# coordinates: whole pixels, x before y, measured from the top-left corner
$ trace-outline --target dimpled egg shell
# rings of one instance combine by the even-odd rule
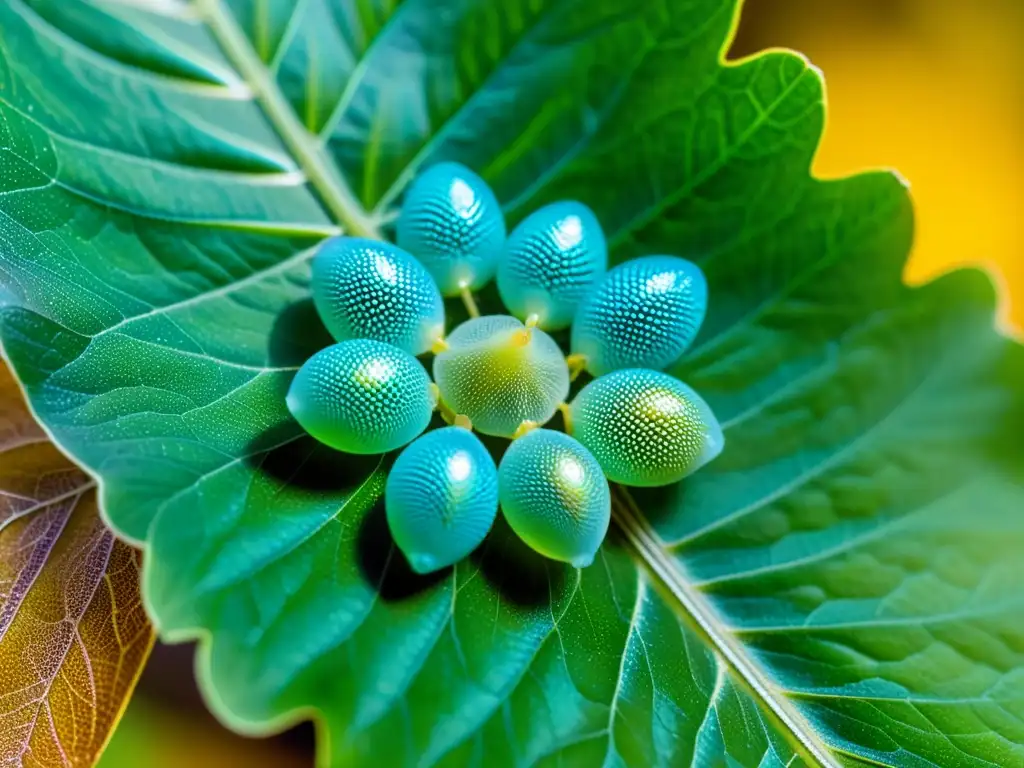
[[[723,432],[710,408],[692,389],[668,374],[646,369],[625,369],[605,375],[591,382],[579,392],[570,407],[572,434],[594,454],[610,481],[632,486],[660,486],[675,482],[690,474],[719,455],[724,445]]]
[[[502,512],[509,525],[523,541],[540,554],[581,567],[590,565],[608,530],[611,506],[609,486],[598,462],[584,446],[567,434],[538,428],[513,441],[503,457],[499,467],[499,493]]]
[[[361,238],[338,237],[327,240],[320,248],[312,263],[312,295],[321,319],[334,338],[339,341],[362,338],[388,342],[414,355],[425,353],[443,332],[445,318],[443,300],[431,276],[417,260],[405,251],[389,243]]]
[[[306,361],[293,379],[286,400],[289,410],[302,427],[316,439],[337,450],[355,454],[380,454],[401,447],[423,432],[430,420],[434,404],[427,372],[412,355],[390,344],[372,340],[352,340],[326,347]]]
[[[571,343],[572,352],[585,357],[587,370],[594,376],[625,368],[640,367],[660,370],[678,360],[695,338],[706,314],[708,295],[706,279],[700,269],[691,262],[672,256],[649,256],[626,262],[610,270],[580,305],[573,323]]]
[[[448,349],[438,354],[433,363],[434,378],[444,403],[456,413],[466,415],[477,431],[491,436],[511,437],[524,420],[542,424],[548,421],[569,393],[569,371],[561,349],[548,335],[538,329],[528,329],[518,319],[505,315],[492,315],[469,320],[457,327],[447,338]]]
[[[607,268],[607,246],[599,222],[588,207],[579,202],[565,201],[549,205],[534,212],[518,225],[509,237],[497,274],[497,284],[503,303],[512,314],[524,320],[531,315],[537,315],[539,327],[550,331],[569,327],[580,302]]]
[[[397,243],[416,257],[434,278],[442,293],[447,296],[457,295],[462,285],[476,290],[491,280],[497,268],[506,237],[504,217],[495,195],[480,177],[461,164],[446,162],[431,167],[414,181],[405,197],[397,226]]]
[[[385,502],[387,520],[394,540],[416,572],[427,573],[449,566],[463,559],[482,542],[494,522],[498,506],[498,486],[497,471],[493,459],[479,439],[469,431],[460,427],[447,427],[430,432],[420,437],[404,449],[391,469],[386,483]]]

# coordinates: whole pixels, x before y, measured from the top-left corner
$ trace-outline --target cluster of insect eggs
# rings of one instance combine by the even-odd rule
[[[691,388],[660,370],[679,359],[697,333],[706,309],[707,289],[702,273],[692,263],[673,256],[646,256],[608,270],[605,237],[594,214],[579,202],[557,202],[532,213],[508,236],[498,201],[482,179],[460,164],[442,163],[427,170],[410,186],[397,225],[397,244],[357,238],[334,238],[323,244],[312,262],[312,293],[319,315],[337,343],[315,354],[297,371],[286,400],[291,413],[309,434],[340,452],[378,455],[406,446],[393,465],[385,487],[386,514],[394,539],[413,569],[424,574],[456,563],[481,544],[500,508],[511,527],[534,551],[581,567],[590,564],[608,529],[611,505],[608,481],[639,487],[674,483],[714,458],[723,449],[722,433],[711,410]],[[445,336],[445,297],[462,296],[474,315],[472,293],[496,277],[499,294],[510,315],[472,317]],[[498,463],[474,432],[512,440]],[[548,333],[571,327],[571,352],[568,359]],[[582,370],[594,377],[566,406],[571,381]],[[542,428],[561,408],[568,434]],[[453,425],[424,433],[436,409]],[[417,357],[433,351],[433,382]]]

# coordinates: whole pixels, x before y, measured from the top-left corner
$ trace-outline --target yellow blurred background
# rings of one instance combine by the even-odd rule
[[[981,265],[991,268],[1005,293],[1000,320],[1024,327],[1024,48],[1024,2],[1015,0],[748,0],[733,55],[746,54],[774,45],[801,50],[826,74],[830,119],[814,172],[827,177],[846,175],[868,167],[893,167],[909,180],[917,212],[917,240],[905,277],[912,283],[922,282],[958,265]],[[1019,297],[1011,309],[1007,293]]]
[[[921,282],[955,266],[967,264],[990,266],[1005,291],[1001,320],[1024,328],[1024,46],[1024,2],[1017,0],[749,0],[732,55],[741,55],[769,47],[789,47],[802,51],[826,73],[830,108],[828,129],[814,169],[821,176],[842,176],[867,167],[893,167],[911,182],[918,218],[917,242],[905,275],[910,282]],[[169,681],[187,679],[191,669],[185,649],[159,650],[101,764],[102,768],[286,768],[312,765],[310,730],[268,742],[246,740],[222,730],[202,708],[194,693],[169,692]],[[1011,310],[1009,294],[1018,298]]]

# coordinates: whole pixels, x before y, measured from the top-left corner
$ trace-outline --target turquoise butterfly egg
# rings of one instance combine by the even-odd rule
[[[477,431],[492,436],[511,437],[525,420],[541,424],[548,422],[569,393],[569,371],[561,350],[550,336],[536,328],[529,328],[512,316],[493,315],[471,319],[458,326],[446,339],[448,349],[436,355],[433,365],[434,378],[443,401],[451,410],[468,417]]]
[[[431,167],[416,179],[406,194],[397,226],[397,243],[416,257],[433,276],[442,293],[447,296],[458,295],[462,288],[477,289],[489,282],[494,275],[504,246],[506,230],[503,214],[495,195],[481,178],[463,165],[447,161]]]
[[[327,240],[320,248],[312,263],[312,292],[315,305],[325,325],[334,338],[339,341],[362,338],[387,342],[414,355],[428,351],[436,339],[443,335],[445,319],[443,300],[431,276],[420,263],[405,251],[391,244],[367,239],[340,237]]]
[[[598,377],[579,392],[570,407],[571,433],[595,455],[609,481],[632,486],[662,486],[678,481],[718,456],[724,447],[724,434],[709,406],[694,390],[668,374],[647,369],[625,369]]]
[[[424,431],[430,420],[434,405],[428,373],[414,356],[392,345],[374,340],[351,340],[325,348],[306,361],[293,379],[286,400],[289,410],[302,427],[316,439],[337,450],[355,454],[374,454],[385,453],[405,445]]]
[[[394,540],[415,572],[428,573],[452,565],[465,557],[482,542],[493,524],[498,509],[498,476],[493,459],[479,439],[468,430],[458,427],[447,427],[427,433],[405,448],[392,467],[386,483],[385,500],[386,516]]]
[[[691,262],[672,256],[649,256],[626,262],[611,270],[582,303],[573,322],[571,341],[572,354],[583,356],[586,368],[594,377],[619,369],[639,367],[660,370],[674,363],[692,343],[704,319],[708,297],[706,280],[700,269]]]
[[[581,567],[590,565],[608,530],[611,510],[610,489],[601,468],[594,456],[578,441],[563,433],[538,428],[513,441],[502,458],[498,472],[500,505],[505,519],[522,540],[540,554]]]
[[[497,275],[497,284],[503,303],[512,314],[523,320],[534,314],[538,319],[538,327],[549,331],[569,327],[580,302],[607,268],[607,245],[599,223],[590,209],[581,203],[569,201],[551,204],[533,213],[517,226],[508,239]]]

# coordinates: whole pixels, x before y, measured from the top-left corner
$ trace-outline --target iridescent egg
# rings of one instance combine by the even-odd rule
[[[337,450],[355,454],[380,454],[401,447],[422,433],[430,420],[434,404],[427,372],[415,357],[393,345],[373,340],[351,340],[325,348],[306,361],[293,379],[286,400],[289,410],[302,427],[316,439]]]
[[[362,338],[388,342],[414,355],[425,353],[444,332],[444,305],[439,291],[430,275],[418,261],[405,251],[389,243],[365,239],[341,237],[328,239],[320,248],[312,263],[312,295],[320,316],[330,333],[339,341]]]
[[[503,515],[511,527],[532,549],[552,559],[568,562],[577,567],[590,565],[608,530],[611,506],[609,486],[598,462],[584,446],[567,434],[538,428],[513,441],[501,461],[498,472],[500,501]]]
[[[497,284],[503,303],[512,314],[523,320],[534,314],[538,320],[538,327],[549,330],[558,330],[569,326],[580,302],[607,268],[607,245],[599,223],[589,208],[581,203],[569,201],[551,204],[534,212],[518,225],[509,237],[497,274]]]
[[[495,195],[481,178],[466,167],[456,163],[446,162],[431,167],[416,179],[406,194],[397,226],[397,243],[416,257],[433,276],[442,293],[447,296],[457,295],[463,287],[473,290],[481,287],[491,280],[497,268],[506,236],[504,217]]]
[[[452,565],[465,557],[482,542],[494,522],[498,505],[498,485],[497,472],[493,459],[479,439],[471,431],[458,427],[447,427],[427,433],[405,448],[392,467],[386,483],[385,496],[386,516],[394,539],[415,572],[428,573]]]
[[[689,387],[668,374],[647,369],[624,369],[597,378],[582,389],[570,406],[571,433],[593,453],[610,481],[632,486],[661,486],[675,482],[692,473],[719,455],[724,447],[724,433],[707,403]]]
[[[692,343],[704,319],[708,296],[706,280],[700,269],[691,262],[672,256],[649,256],[626,262],[609,271],[579,307],[572,327],[571,352],[584,358],[586,368],[594,377],[619,369],[638,367],[660,370],[674,363]]]
[[[545,332],[529,327],[511,316],[492,315],[469,320],[457,327],[446,339],[448,348],[436,355],[433,366],[434,378],[444,404],[454,412],[468,417],[478,432],[499,437],[512,437],[524,421],[542,424],[548,421],[567,396],[569,388],[569,371],[561,349]]]

